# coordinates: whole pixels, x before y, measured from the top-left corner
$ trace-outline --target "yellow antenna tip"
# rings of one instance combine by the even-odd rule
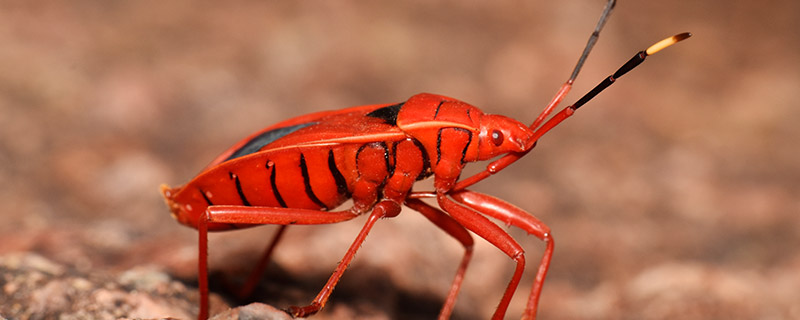
[[[678,42],[689,38],[692,34],[688,32],[678,34],[667,38],[660,41],[647,48],[645,51],[647,55],[651,55],[657,52]]]

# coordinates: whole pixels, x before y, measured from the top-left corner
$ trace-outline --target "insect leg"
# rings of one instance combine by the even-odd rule
[[[510,302],[523,274],[525,266],[525,258],[524,251],[520,245],[506,232],[488,219],[477,212],[467,207],[461,205],[448,198],[447,194],[440,194],[436,196],[440,207],[463,226],[486,240],[509,256],[517,264],[514,273],[496,310],[492,317],[493,320],[499,320],[503,318]]]
[[[346,269],[363,243],[367,235],[378,219],[386,217],[393,217],[400,213],[401,207],[399,203],[391,200],[383,200],[375,205],[369,217],[354,241],[346,252],[344,256],[323,288],[311,303],[312,304],[303,307],[291,306],[287,311],[294,317],[303,317],[315,314],[324,307],[330,295]]]
[[[507,224],[520,228],[537,237],[546,243],[546,248],[539,266],[538,272],[534,281],[526,308],[522,318],[527,319],[535,318],[539,298],[545,277],[549,267],[554,248],[554,242],[549,227],[532,215],[515,206],[497,198],[484,194],[467,190],[456,192],[449,195],[457,202],[463,204],[481,213],[502,221]]]
[[[419,212],[438,227],[446,232],[461,243],[465,247],[465,252],[449,291],[447,297],[438,317],[439,320],[449,319],[455,304],[464,276],[464,274],[472,256],[474,244],[472,237],[466,229],[456,221],[443,212],[418,199],[407,199],[405,205],[414,210]]]
[[[276,224],[280,225],[299,224],[327,224],[345,221],[355,218],[358,214],[348,211],[327,212],[323,211],[302,209],[246,206],[229,206],[221,205],[208,207],[204,216],[199,220],[198,227],[199,244],[198,261],[198,284],[201,298],[198,319],[203,320],[208,319],[209,309],[208,297],[209,293],[208,284],[208,266],[207,262],[208,252],[208,222],[239,224]]]

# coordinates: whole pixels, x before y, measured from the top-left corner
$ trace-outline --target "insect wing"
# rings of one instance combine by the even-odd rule
[[[342,143],[361,143],[385,140],[401,139],[406,136],[397,127],[384,123],[379,119],[365,116],[372,111],[392,104],[370,105],[350,108],[339,110],[325,111],[309,114],[286,120],[258,131],[240,141],[218,156],[202,170],[205,171],[224,162],[246,156],[266,149],[311,146],[331,145]]]

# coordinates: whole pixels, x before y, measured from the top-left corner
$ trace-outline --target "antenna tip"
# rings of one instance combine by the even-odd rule
[[[651,55],[661,50],[678,42],[687,39],[693,35],[689,32],[685,32],[667,38],[656,43],[646,49],[645,51],[647,55]]]
[[[681,41],[686,39],[692,36],[692,33],[690,32],[684,32],[671,37],[675,39],[675,42]]]

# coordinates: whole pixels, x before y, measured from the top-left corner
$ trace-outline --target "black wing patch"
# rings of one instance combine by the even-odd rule
[[[404,103],[400,103],[384,107],[375,110],[365,115],[367,116],[380,119],[384,121],[385,123],[393,126],[397,126],[397,118],[398,114]]]
[[[272,142],[305,127],[317,124],[317,122],[309,122],[305,123],[276,129],[265,132],[255,137],[233,153],[225,161],[231,160],[257,152],[266,145]]]

